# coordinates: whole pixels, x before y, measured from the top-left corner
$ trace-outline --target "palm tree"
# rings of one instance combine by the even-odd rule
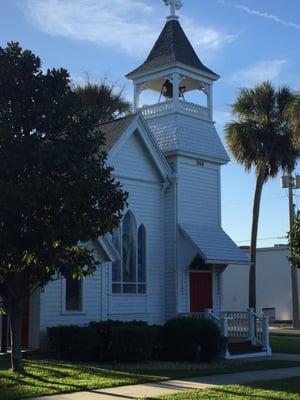
[[[243,165],[246,171],[254,169],[256,176],[256,184],[253,207],[250,254],[250,260],[251,264],[249,280],[249,307],[256,309],[256,259],[257,237],[260,203],[263,186],[269,178],[275,177],[281,169],[290,174],[295,167],[296,159],[299,153],[293,143],[293,124],[286,112],[286,108],[295,98],[289,88],[285,87],[276,90],[272,83],[266,81],[251,89],[241,89],[236,101],[232,106],[232,112],[234,120],[226,125],[225,129],[226,141],[232,154],[238,162]]]
[[[294,126],[294,138],[295,144],[299,149],[300,147],[300,93],[298,93],[295,97],[293,101],[289,104],[288,109],[288,115],[292,122]]]
[[[84,108],[85,108],[95,116],[97,120],[101,123],[126,115],[131,112],[131,105],[125,98],[123,89],[117,88],[113,85],[108,84],[105,79],[99,82],[91,82],[88,77],[84,85],[78,85],[74,87],[74,91],[79,97]]]

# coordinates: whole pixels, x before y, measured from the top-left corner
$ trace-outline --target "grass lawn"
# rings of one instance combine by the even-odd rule
[[[63,363],[32,360],[25,360],[26,372],[24,375],[16,375],[10,369],[9,360],[0,359],[0,399],[13,400],[51,394],[117,386],[129,384],[135,384],[145,382],[150,382],[178,378],[197,376],[204,376],[234,372],[276,368],[300,366],[300,363],[287,361],[235,362],[222,362],[221,366],[215,366],[211,368],[188,369],[187,367],[180,369],[180,365],[172,369],[166,369],[163,363],[160,369],[158,363],[156,369],[146,368],[142,366],[138,369],[130,369],[112,368],[80,364],[67,364]]]
[[[229,400],[300,400],[300,377],[295,378],[291,378],[283,380],[273,381],[267,381],[244,385],[238,385],[222,386],[207,390],[186,392],[168,396],[165,396],[159,400]]]
[[[295,336],[279,335],[271,334],[270,336],[270,340],[272,351],[275,352],[285,353],[300,354],[300,336]]]

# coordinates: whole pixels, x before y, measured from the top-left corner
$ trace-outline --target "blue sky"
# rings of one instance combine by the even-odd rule
[[[19,41],[24,48],[29,48],[42,58],[44,67],[66,67],[75,81],[81,81],[87,73],[93,80],[105,77],[112,83],[125,86],[127,97],[132,98],[131,84],[123,76],[143,62],[163,26],[168,10],[161,0],[0,0],[1,7],[0,22],[0,46],[5,46],[7,41]],[[180,10],[180,21],[201,59],[206,65],[221,75],[221,79],[215,84],[214,95],[215,118],[219,134],[223,139],[223,126],[230,118],[230,107],[240,87],[252,86],[264,79],[270,79],[277,85],[286,84],[296,90],[300,90],[300,0],[183,0],[184,7]],[[253,174],[247,174],[233,161],[222,169],[222,197],[223,227],[239,244],[247,245],[250,237],[252,203],[255,181]],[[285,242],[284,237],[288,229],[288,204],[286,191],[281,189],[279,178],[268,182],[263,191],[259,232],[259,247]],[[294,198],[300,207],[300,189]]]

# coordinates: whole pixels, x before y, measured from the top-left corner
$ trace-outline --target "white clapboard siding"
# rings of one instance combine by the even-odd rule
[[[128,203],[128,207],[136,218],[137,226],[143,224],[146,230],[147,248],[147,293],[144,295],[125,294],[119,295],[111,293],[110,271],[107,269],[105,280],[108,284],[107,313],[107,318],[112,319],[136,319],[147,320],[152,323],[159,323],[163,322],[163,275],[164,277],[163,246],[162,215],[163,210],[161,185],[148,182],[138,182],[132,179],[121,178],[120,180],[125,190],[129,192]]]
[[[221,294],[222,289],[222,285],[221,282],[223,269],[219,266],[213,266],[212,269],[212,276],[213,296],[213,310],[214,314],[218,316],[220,314],[222,307],[222,297],[221,299],[222,293]]]
[[[147,293],[144,295],[125,294],[119,295],[111,293],[111,265],[107,268],[105,278],[107,285],[106,289],[108,294],[102,303],[106,302],[106,315],[108,319],[141,320],[146,320],[150,323],[162,323],[164,320],[163,299],[164,293],[164,263],[163,212],[164,209],[162,188],[163,180],[152,158],[149,154],[142,140],[139,136],[138,132],[135,132],[121,149],[114,155],[112,165],[116,179],[120,181],[125,191],[129,193],[128,202],[128,207],[134,215],[136,219],[137,225],[143,224],[146,230],[147,246]]]
[[[179,184],[179,190],[180,194],[179,199],[179,219],[182,221],[197,223],[200,225],[216,225],[220,223],[220,201],[219,178],[219,166],[205,162],[203,164],[198,162],[194,159],[181,157],[178,164]]]
[[[140,136],[138,132],[135,132],[128,140],[120,150],[119,148],[113,156],[112,163],[114,170],[115,175],[129,177],[132,179],[141,179],[145,181],[151,181],[160,182],[161,178],[159,175],[157,168],[154,164],[154,162]]]
[[[82,304],[82,312],[71,312],[65,311],[65,306],[64,289],[65,281],[62,279],[52,282],[46,286],[43,293],[41,293],[41,304],[40,308],[41,312],[40,317],[41,344],[43,345],[45,340],[47,327],[62,325],[83,325],[94,320],[100,320],[101,290],[101,267],[99,267],[95,273],[91,276],[83,279]]]
[[[164,309],[165,321],[177,315],[177,288],[176,279],[177,281],[176,272],[176,258],[175,254],[176,250],[176,234],[178,234],[175,214],[176,212],[175,200],[176,194],[176,189],[175,184],[168,186],[165,192],[164,213],[164,257],[165,261],[164,263],[165,267],[164,280]]]

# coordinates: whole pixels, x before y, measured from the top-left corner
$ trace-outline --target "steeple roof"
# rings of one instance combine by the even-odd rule
[[[175,19],[169,19],[165,25],[160,35],[145,62],[136,69],[128,74],[127,77],[129,78],[134,75],[146,73],[161,67],[176,63],[181,63],[209,74],[219,78],[217,74],[205,66],[200,60],[188,39],[179,22]]]

